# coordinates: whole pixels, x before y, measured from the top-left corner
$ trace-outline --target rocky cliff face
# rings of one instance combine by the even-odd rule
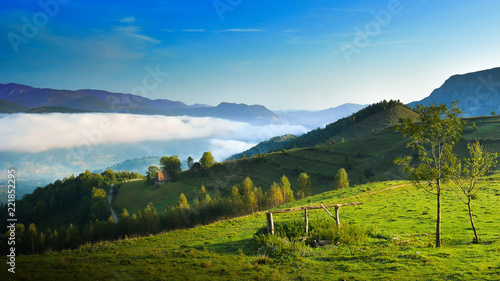
[[[430,96],[420,101],[411,103],[410,106],[412,107],[417,104],[429,105],[433,102],[437,104],[443,104],[451,105],[452,102],[460,100],[459,106],[464,112],[464,117],[480,116],[485,115],[491,115],[493,111],[500,115],[500,67],[487,70],[460,75],[455,75],[446,80],[444,84],[439,88],[434,90]]]

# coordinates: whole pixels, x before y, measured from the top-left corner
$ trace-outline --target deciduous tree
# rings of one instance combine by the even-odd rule
[[[454,101],[449,109],[445,104],[435,105],[434,103],[429,106],[417,105],[413,110],[420,115],[418,122],[408,118],[400,120],[400,123],[396,125],[396,130],[402,133],[404,137],[408,137],[411,139],[406,145],[418,153],[418,157],[415,159],[411,156],[406,156],[395,160],[396,164],[401,166],[411,180],[415,183],[436,196],[437,211],[436,226],[436,247],[441,247],[441,197],[443,192],[442,183],[450,179],[453,172],[452,166],[456,161],[456,157],[453,152],[453,148],[456,143],[461,137],[462,129],[465,123],[460,117],[462,113]],[[422,182],[427,183],[421,185]]]
[[[211,167],[215,164],[215,160],[211,152],[209,151],[205,152],[204,152],[202,157],[200,160],[200,164],[202,168],[203,169],[207,169]]]
[[[342,168],[337,171],[337,172],[334,179],[334,183],[335,189],[339,189],[348,188],[349,186],[349,182],[347,173],[344,168]]]
[[[474,232],[474,237],[473,242],[479,242],[477,231],[474,223],[471,205],[472,200],[477,197],[477,190],[476,185],[479,179],[486,174],[492,171],[496,165],[496,161],[497,153],[493,153],[486,151],[479,141],[476,141],[475,143],[467,145],[470,156],[457,163],[452,178],[457,187],[457,194],[459,199],[468,206],[468,212],[471,225]]]
[[[188,168],[191,169],[191,167],[192,167],[194,163],[194,160],[190,155],[187,159]]]
[[[154,179],[158,171],[160,171],[160,168],[156,166],[150,166],[149,165],[148,170],[146,173],[146,177],[145,185],[151,185],[154,183]]]
[[[190,208],[190,206],[186,197],[183,192],[182,194],[181,192],[177,206],[178,207],[185,210],[189,210]]]
[[[172,178],[174,178],[182,171],[181,168],[181,163],[177,155],[169,156],[171,157],[165,156],[160,159],[161,169],[167,171]]]
[[[311,181],[307,173],[303,172],[299,175],[299,176],[297,180],[297,196],[300,200],[301,199],[311,196]]]
[[[279,185],[275,182],[274,181],[270,188],[269,196],[272,207],[282,204],[283,198],[282,190],[281,189]]]
[[[282,192],[283,200],[283,204],[295,201],[294,197],[293,192],[291,189],[291,187],[290,183],[288,179],[284,174],[280,180],[280,187]]]

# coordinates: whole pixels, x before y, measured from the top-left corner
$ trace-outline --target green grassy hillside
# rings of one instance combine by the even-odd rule
[[[396,106],[378,113],[377,113],[347,129],[336,135],[332,139],[338,142],[342,139],[349,140],[374,133],[375,132],[396,125],[399,121],[400,118],[405,118],[418,119],[418,114],[405,107],[400,106]]]
[[[261,186],[264,191],[268,190],[273,182],[278,181],[283,174],[289,178],[293,190],[296,190],[298,174],[305,171],[310,177],[313,185],[312,192],[316,194],[333,189],[333,181],[335,172],[341,168],[346,168],[352,186],[372,181],[379,181],[403,179],[405,177],[393,163],[393,159],[412,152],[405,148],[406,140],[391,127],[346,142],[266,154],[265,157],[256,157],[219,163],[210,169],[196,174],[183,172],[176,182],[164,185],[159,189],[153,190],[151,186],[142,186],[138,183],[126,183],[117,195],[116,206],[119,211],[126,207],[128,211],[144,209],[148,202],[153,202],[157,209],[163,210],[168,203],[171,207],[177,202],[180,194],[185,193],[189,200],[193,199],[203,184],[212,197],[218,191],[224,196],[228,195],[233,185],[241,183],[248,175],[256,186]],[[490,151],[500,152],[500,117],[467,118],[468,124],[464,129],[463,139],[456,147],[456,152],[464,156],[467,154],[466,143],[479,138]],[[358,124],[363,125],[363,121]]]
[[[363,202],[363,205],[344,207],[340,210],[341,222],[370,229],[372,233],[364,243],[353,245],[340,244],[308,249],[302,255],[271,258],[264,252],[259,252],[254,246],[253,234],[265,225],[265,213],[258,213],[187,230],[182,230],[141,238],[130,238],[114,242],[105,242],[82,246],[76,250],[16,257],[16,275],[8,273],[4,262],[0,276],[4,280],[126,280],[378,280],[498,280],[500,276],[500,215],[496,210],[500,202],[500,176],[487,177],[480,185],[481,191],[473,204],[478,231],[483,244],[470,244],[473,235],[468,222],[466,206],[458,201],[451,190],[446,190],[443,200],[443,248],[428,247],[434,243],[435,203],[433,196],[404,182],[383,182],[367,184],[342,190],[329,191],[279,208],[346,202]],[[303,219],[302,212],[274,215],[275,223]],[[309,210],[309,220],[331,219],[323,210]]]

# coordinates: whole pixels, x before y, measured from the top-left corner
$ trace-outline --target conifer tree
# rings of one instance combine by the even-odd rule
[[[338,170],[335,176],[334,183],[335,189],[339,189],[348,188],[349,186],[349,182],[347,174],[344,168],[342,168]]]

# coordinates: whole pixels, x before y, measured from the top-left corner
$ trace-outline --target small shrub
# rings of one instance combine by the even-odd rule
[[[361,244],[365,243],[369,235],[369,231],[362,227],[348,224],[344,224],[342,227],[338,227],[335,222],[331,219],[321,219],[323,220],[314,221],[311,225],[308,238],[306,243],[312,244],[316,240],[330,240],[334,243],[338,243],[350,245],[354,245]]]
[[[205,261],[201,263],[201,266],[204,268],[210,268],[212,266],[212,262],[209,260],[207,261]]]
[[[273,262],[273,260],[265,255],[266,254],[259,254],[255,260],[255,263],[259,265],[265,265],[272,264]]]
[[[303,241],[298,241],[298,239],[291,240],[286,237],[282,237],[278,235],[261,234],[255,236],[255,244],[260,254],[275,258],[282,257],[291,257],[296,258],[305,256],[309,256],[311,252],[309,247],[307,247]]]

